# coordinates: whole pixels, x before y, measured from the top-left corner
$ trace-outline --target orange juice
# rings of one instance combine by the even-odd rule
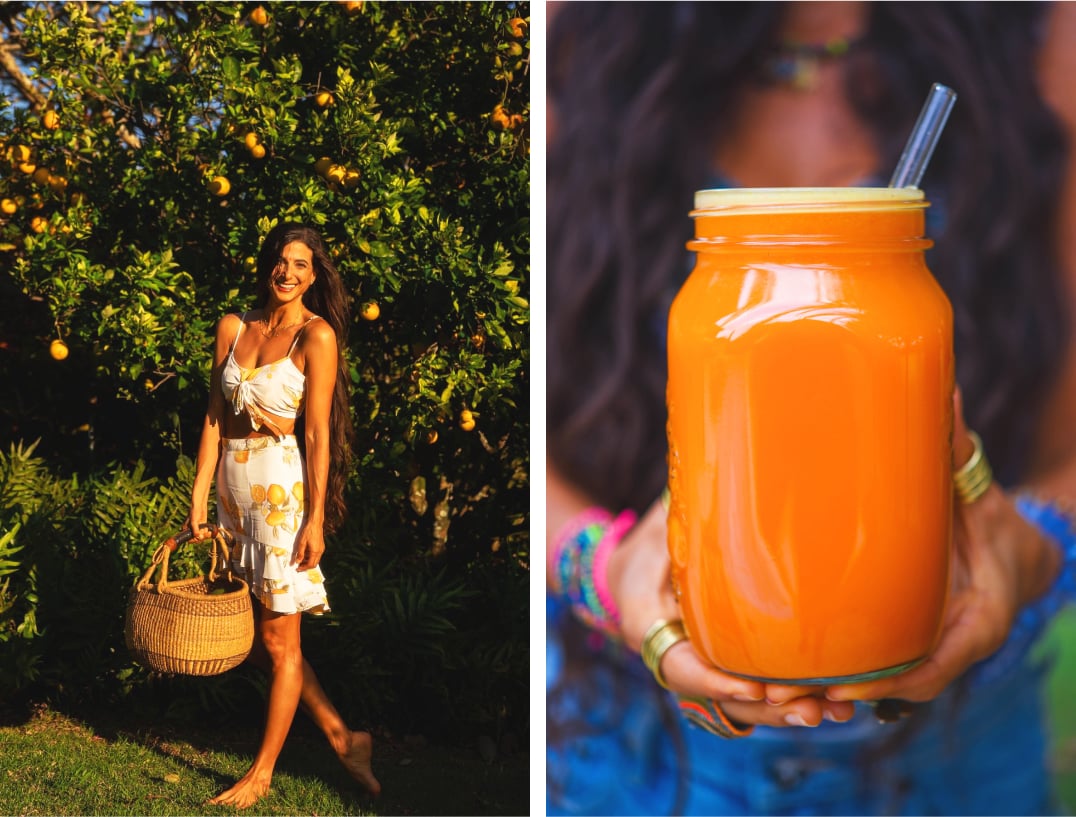
[[[696,266],[671,307],[668,334],[669,545],[674,586],[688,634],[699,653],[725,672],[778,682],[839,683],[896,673],[924,659],[937,643],[947,594],[953,501],[951,469],[953,370],[951,305],[925,264],[924,201],[920,190],[880,188],[704,190],[696,194],[695,237]]]

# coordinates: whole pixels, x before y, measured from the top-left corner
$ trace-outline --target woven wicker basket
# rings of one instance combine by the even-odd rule
[[[227,544],[228,533],[220,528],[212,527],[213,554],[209,573],[203,577],[172,582],[167,581],[169,555],[177,546],[192,538],[189,530],[168,539],[159,546],[147,571],[131,591],[126,612],[125,638],[128,648],[137,662],[154,671],[199,676],[220,674],[242,663],[249,653],[253,642],[254,626],[250,592],[247,583],[232,575]],[[152,575],[159,568],[160,574],[157,584],[150,583]]]

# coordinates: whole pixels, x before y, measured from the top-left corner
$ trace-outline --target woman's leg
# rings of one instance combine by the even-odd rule
[[[309,662],[303,658],[302,663],[302,687],[300,703],[304,711],[325,735],[333,749],[350,775],[372,795],[377,796],[380,792],[381,786],[372,771],[372,736],[366,731],[352,731],[340,715],[325,692]],[[248,660],[271,675],[272,661],[264,646],[256,639]],[[265,611],[256,603],[254,608],[262,615]]]
[[[244,808],[251,805],[268,792],[275,764],[290,728],[303,691],[304,681],[303,659],[300,646],[300,614],[281,614],[261,609],[256,621],[256,645],[266,657],[270,673],[270,683],[265,730],[259,750],[250,769],[235,785],[209,801],[211,804],[228,805]]]

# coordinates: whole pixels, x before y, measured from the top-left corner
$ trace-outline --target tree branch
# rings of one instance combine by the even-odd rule
[[[0,44],[0,66],[31,105],[39,111],[47,106],[47,99],[33,84],[20,68],[14,54],[19,50],[18,46],[3,40]]]

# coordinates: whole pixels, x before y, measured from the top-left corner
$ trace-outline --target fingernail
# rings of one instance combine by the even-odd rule
[[[823,710],[823,717],[824,719],[834,723],[842,723],[850,719],[851,715],[847,718],[839,718],[835,713],[828,710]]]
[[[809,725],[799,713],[788,713],[784,719],[785,723],[791,726],[797,726],[806,727]]]

